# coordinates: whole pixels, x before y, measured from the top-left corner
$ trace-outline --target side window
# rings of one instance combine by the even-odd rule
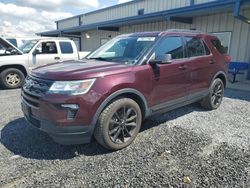
[[[56,43],[54,42],[43,42],[39,44],[36,49],[39,55],[40,54],[57,54],[57,50]]]
[[[162,40],[158,46],[155,52],[155,57],[157,58],[159,56],[166,54],[170,54],[172,55],[172,59],[179,59],[184,57],[184,52],[183,47],[182,38],[177,36],[172,36],[174,37],[166,37],[163,39]]]
[[[188,56],[189,57],[191,57],[202,56],[206,54],[205,51],[204,47],[200,39],[196,37],[185,37],[186,39],[186,45]]]
[[[214,46],[217,50],[218,51],[222,54],[226,53],[227,51],[227,50],[221,43],[219,39],[212,39],[211,41]]]
[[[72,54],[73,53],[73,49],[71,43],[69,42],[59,42],[59,44],[61,51],[62,54]]]

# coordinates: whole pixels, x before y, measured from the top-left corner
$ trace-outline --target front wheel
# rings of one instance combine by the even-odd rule
[[[220,79],[218,78],[214,80],[210,88],[209,94],[201,101],[201,106],[209,110],[213,110],[217,109],[220,105],[222,101],[224,95],[224,91],[225,87],[223,81]]]
[[[15,89],[21,87],[23,85],[25,78],[24,74],[23,73],[23,72],[18,69],[13,68],[9,68],[1,72],[0,77],[1,84],[6,88],[9,89]]]
[[[139,106],[134,100],[127,98],[123,98],[115,101],[106,107],[99,117],[94,134],[95,138],[96,138],[97,142],[106,148],[112,150],[118,150],[126,147],[132,143],[136,137],[139,131],[141,126],[142,118],[141,111]]]

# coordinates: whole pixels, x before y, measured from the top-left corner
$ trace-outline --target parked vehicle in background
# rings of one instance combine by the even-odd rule
[[[26,120],[33,126],[48,133],[56,142],[63,144],[78,144],[90,142],[93,135],[101,145],[111,150],[121,149],[131,144],[136,137],[141,127],[142,120],[154,114],[162,113],[185,105],[199,101],[204,108],[211,110],[217,109],[221,104],[227,80],[226,76],[228,68],[229,58],[226,54],[219,40],[214,36],[190,31],[174,30],[164,32],[138,33],[120,36],[108,42],[81,61],[72,62],[72,61],[44,66],[33,70],[22,88],[22,107]]]
[[[0,55],[5,53],[5,49],[0,43]]]
[[[24,44],[29,40],[31,39],[27,38],[6,38],[6,40],[7,40],[16,47],[19,48],[20,47]]]
[[[0,45],[4,48],[4,52],[0,56],[0,84],[7,88],[17,88],[22,86],[27,75],[33,68],[40,66],[57,62],[72,60],[78,60],[79,58],[83,58],[81,53],[78,53],[75,42],[66,38],[40,38],[36,39],[28,40],[25,44],[18,48],[12,44],[8,41],[1,37],[0,38]]]
[[[16,47],[19,48],[23,45],[29,40],[35,39],[33,38],[6,38],[7,41]],[[5,47],[0,44],[0,54],[4,54],[5,52]]]

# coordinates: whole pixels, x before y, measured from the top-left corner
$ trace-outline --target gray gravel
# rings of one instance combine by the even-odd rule
[[[1,133],[0,140],[0,187],[100,187],[173,187],[250,187],[250,93],[233,90],[226,90],[226,96],[221,107],[215,111],[204,111],[197,105],[192,105],[172,111],[163,115],[154,117],[144,122],[142,130],[133,144],[128,148],[115,152],[109,152],[101,147],[95,142],[80,146],[62,146],[55,143],[46,135],[28,127],[23,118],[20,108],[20,90],[0,90],[0,129]]]

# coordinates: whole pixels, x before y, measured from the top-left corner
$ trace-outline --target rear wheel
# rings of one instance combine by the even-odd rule
[[[224,94],[224,85],[222,80],[218,78],[214,80],[211,86],[209,94],[201,101],[201,106],[209,110],[213,110],[218,108],[220,105],[222,101]]]
[[[100,144],[106,148],[112,150],[118,150],[126,147],[131,144],[136,137],[139,131],[141,126],[142,118],[141,111],[139,106],[136,102],[131,99],[127,98],[123,98],[115,101],[105,108],[101,114],[98,120],[94,134],[95,137],[99,144]]]
[[[13,89],[21,87],[23,85],[25,78],[24,74],[23,73],[23,72],[18,69],[12,68],[8,68],[10,69],[7,69],[1,72],[0,77],[1,84],[6,88],[11,89]]]

